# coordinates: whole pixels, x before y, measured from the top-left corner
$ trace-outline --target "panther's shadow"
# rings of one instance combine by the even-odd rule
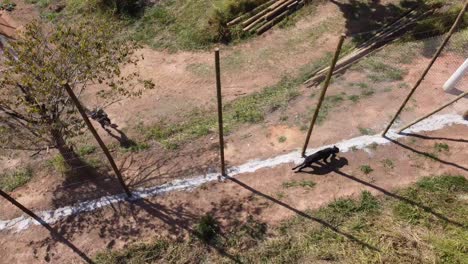
[[[329,162],[317,162],[305,169],[311,168],[313,170],[309,171],[310,170],[304,171],[304,170],[296,172],[296,173],[300,173],[300,172],[318,175],[325,175],[333,171],[339,170],[340,169],[349,164],[348,160],[346,158],[342,157],[338,158],[332,156]]]

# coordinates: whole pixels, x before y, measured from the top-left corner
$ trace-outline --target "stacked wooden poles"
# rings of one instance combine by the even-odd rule
[[[215,65],[216,79],[217,101],[218,119],[219,137],[220,151],[221,171],[221,175],[225,177],[226,176],[227,176],[226,172],[224,152],[224,140],[223,125],[222,102],[221,82],[220,63],[219,48],[215,48]],[[221,180],[221,177],[218,177],[218,180]]]
[[[383,132],[382,135],[384,137],[406,105],[409,100],[416,90],[420,85],[439,56],[455,31],[468,7],[468,0],[464,3],[464,6],[458,15],[450,30],[431,60],[424,71],[407,96],[397,111],[392,119]]]
[[[227,23],[227,26],[231,26],[239,24],[243,27],[243,31],[252,33],[261,34],[279,22],[287,16],[305,4],[304,0],[270,0],[265,3],[242,15],[234,19]]]
[[[306,150],[308,146],[312,131],[315,124],[322,104],[325,97],[326,92],[330,83],[333,72],[342,48],[346,35],[342,34],[340,37],[335,53],[330,66],[328,74],[325,81],[319,98],[318,103],[311,121],[304,145],[302,151],[302,157],[306,157]]]
[[[351,53],[345,56],[338,61],[335,69],[335,73],[345,68],[350,66],[357,61],[362,58],[368,55],[382,47],[390,43],[395,39],[394,36],[399,32],[405,29],[418,20],[432,13],[434,10],[428,11],[418,15],[415,10],[411,10],[394,22],[384,27],[376,33],[373,37],[366,41],[362,44],[355,50]],[[312,84],[322,79],[329,69],[329,67],[326,67],[313,73],[312,72],[312,77],[305,81],[305,84]]]

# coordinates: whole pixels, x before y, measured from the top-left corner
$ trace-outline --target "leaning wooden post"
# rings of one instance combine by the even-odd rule
[[[223,176],[227,176],[226,171],[225,165],[224,150],[224,141],[223,126],[222,103],[221,82],[220,65],[219,48],[215,48],[215,63],[216,77],[217,99],[218,116],[219,138],[220,149],[221,169],[221,175]],[[219,181],[222,177],[218,177]]]
[[[458,25],[461,21],[463,16],[467,9],[468,5],[468,0],[464,3],[464,6],[458,15],[450,30],[447,35],[430,62],[421,76],[405,99],[392,119],[383,132],[381,136],[385,136],[388,131],[391,127],[399,115],[406,105],[409,100],[416,90],[420,85],[437,59],[440,55],[446,45],[456,29]]]
[[[465,92],[461,94],[460,95],[449,102],[440,107],[433,111],[415,120],[407,125],[403,127],[398,130],[398,133],[400,133],[404,130],[423,120],[436,113],[442,110],[452,104],[456,102],[464,97],[468,95],[468,92]]]
[[[75,246],[64,238],[63,237],[63,236],[59,234],[46,222],[33,212],[27,208],[5,192],[0,189],[0,196],[4,198],[12,204],[28,215],[39,223],[51,233],[52,237],[56,239],[72,249],[75,253],[79,255],[86,263],[94,263],[94,261],[90,259],[87,255],[82,252]]]
[[[71,88],[68,83],[64,83],[63,86],[69,95],[71,99],[77,108],[83,119],[91,132],[100,146],[107,158],[118,179],[120,184],[129,198],[133,196],[130,191],[126,185],[120,172],[114,160],[106,146],[96,131],[85,112],[78,99]]]
[[[0,188],[0,195],[22,211],[38,222],[42,225],[47,227],[47,224],[38,216],[30,210],[21,204],[5,192],[3,192]]]
[[[306,150],[308,146],[310,138],[313,128],[315,124],[322,104],[327,90],[329,85],[337,62],[340,54],[341,52],[342,46],[347,35],[343,34],[340,37],[334,56],[328,73],[326,78],[320,95],[319,100],[312,119],[309,128],[306,138],[305,143],[302,150],[302,157],[305,157]]]

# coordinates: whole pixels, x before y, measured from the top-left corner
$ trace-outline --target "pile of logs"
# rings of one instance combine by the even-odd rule
[[[269,29],[289,15],[294,12],[300,8],[305,5],[305,0],[270,0],[265,3],[246,13],[234,19],[227,23],[228,26],[232,26],[240,24],[245,32],[249,32],[252,34],[256,34],[260,35]]]
[[[339,73],[348,68],[359,60],[373,53],[399,38],[403,34],[408,31],[411,27],[415,25],[417,21],[432,14],[435,10],[420,12],[414,9],[407,12],[397,20],[383,27],[379,30],[375,32],[375,35],[360,45],[350,53],[339,59],[335,67],[333,74]],[[329,67],[325,67],[311,74],[311,77],[304,83],[310,86],[315,85],[323,80],[329,70]]]

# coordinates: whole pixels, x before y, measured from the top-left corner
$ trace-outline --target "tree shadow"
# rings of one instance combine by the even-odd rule
[[[365,1],[353,0],[346,1],[344,0],[339,1],[335,0],[331,0],[329,1],[338,6],[346,19],[346,35],[352,35],[360,32],[364,32],[379,29],[386,25],[388,23],[397,19],[403,15],[405,11],[404,9],[394,4],[383,5],[380,0]]]
[[[262,197],[287,209],[290,210],[300,216],[305,218],[316,222],[340,235],[341,235],[354,242],[362,246],[374,251],[380,252],[380,250],[374,246],[369,244],[366,242],[361,240],[350,234],[343,231],[322,219],[313,216],[297,209],[281,201],[276,199],[253,188],[241,181],[235,178],[228,176],[224,176],[229,180],[248,190],[257,195]]]
[[[25,213],[34,219],[42,225],[45,228],[49,231],[52,240],[63,244],[69,248],[75,253],[86,263],[93,263],[95,262],[91,259],[82,251],[53,228],[42,219],[20,203],[7,194],[0,190],[0,195],[2,196],[11,203]],[[47,247],[46,260],[47,262],[49,252],[51,247]],[[44,241],[50,245],[51,240],[49,238]]]
[[[400,2],[400,5],[389,3],[384,4],[379,0],[364,1],[354,0],[340,0],[329,0],[339,7],[346,20],[346,34],[350,36],[355,35],[355,41],[359,42],[367,40],[375,34],[374,30],[378,30],[394,22],[403,16],[409,13],[409,11],[414,10],[427,11],[433,9],[434,5],[428,5],[424,0],[404,0]],[[368,32],[363,34],[359,32]]]
[[[59,186],[55,187],[52,192],[52,205],[56,208],[78,203],[84,201],[92,200],[111,195],[116,195],[122,193],[123,190],[116,177],[110,174],[107,167],[101,168],[95,168],[89,164],[85,164],[84,167],[79,169],[79,171],[75,171],[69,172]]]
[[[464,227],[464,225],[463,224],[450,219],[443,215],[439,213],[434,211],[433,209],[428,206],[425,205],[418,202],[416,202],[407,198],[391,192],[381,187],[365,181],[361,179],[355,177],[338,170],[334,171],[340,175],[347,178],[379,191],[386,195],[404,202],[422,209],[423,210],[446,222],[460,227]]]
[[[153,152],[137,153],[132,155],[123,162],[122,172],[135,173],[127,181],[129,186],[133,188],[142,187],[153,186],[157,184],[165,183],[169,180],[174,179],[181,179],[185,177],[197,175],[205,175],[214,171],[213,164],[217,164],[219,158],[216,152],[216,146],[207,146],[205,147],[192,149],[192,148],[183,149],[179,151],[169,152],[164,153],[164,155],[159,155],[156,159]]]
[[[409,133],[401,132],[400,134],[405,136],[414,137],[427,140],[437,140],[450,141],[464,143],[468,143],[468,140],[461,138],[457,139],[453,138],[440,137],[436,137],[423,135],[413,133]]]
[[[439,162],[443,164],[451,166],[462,170],[466,172],[468,171],[468,168],[462,166],[452,162],[446,161],[434,156],[429,153],[418,150],[415,149],[409,146],[390,138],[386,136],[383,137],[385,138],[391,142],[403,148],[423,156]]]
[[[347,159],[341,156],[338,160],[336,157],[332,157],[329,162],[315,162],[320,166],[316,166],[312,165],[309,167],[312,168],[312,171],[298,171],[294,173],[299,173],[301,172],[310,174],[321,175],[325,175],[330,173],[336,170],[348,165],[349,163]]]

